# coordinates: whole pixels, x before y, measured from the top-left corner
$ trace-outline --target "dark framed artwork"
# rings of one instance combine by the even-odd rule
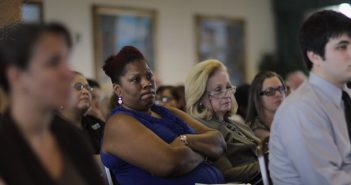
[[[127,45],[131,45],[139,49],[144,55],[147,60],[149,65],[152,70],[155,70],[155,20],[156,12],[152,10],[139,9],[120,7],[93,6],[94,32],[95,56],[96,79],[102,84],[107,83],[110,81],[102,70],[103,63],[109,56],[114,55],[123,47]]]
[[[246,69],[245,64],[246,60],[245,55],[245,21],[241,19],[230,18],[214,16],[196,16],[196,29],[197,47],[197,51],[198,61],[203,61],[209,59],[216,59],[221,61],[228,69],[232,83],[236,85],[241,84],[245,82]]]

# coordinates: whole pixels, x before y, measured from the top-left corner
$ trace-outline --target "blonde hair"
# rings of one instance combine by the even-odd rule
[[[185,83],[185,88],[186,108],[187,112],[192,116],[198,119],[203,119],[208,120],[212,119],[213,115],[213,111],[208,109],[203,105],[200,102],[203,97],[206,93],[206,88],[208,79],[217,71],[221,70],[227,72],[227,68],[219,61],[214,59],[210,59],[199,63],[194,66],[188,74]],[[232,108],[226,116],[230,117],[230,116],[236,112],[237,106],[236,102],[233,94]]]

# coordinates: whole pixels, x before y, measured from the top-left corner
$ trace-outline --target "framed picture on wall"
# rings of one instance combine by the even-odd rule
[[[127,45],[131,45],[139,49],[144,55],[147,60],[149,65],[152,70],[155,70],[155,18],[156,14],[154,10],[136,9],[132,8],[116,7],[94,6],[93,9],[94,22],[95,60],[96,78],[100,83],[105,84],[110,82],[109,78],[104,73],[102,69],[104,62],[109,56],[114,55],[122,48]]]
[[[245,81],[245,24],[244,20],[231,18],[211,16],[196,16],[196,29],[197,47],[197,51],[198,61],[201,61],[209,59],[216,59],[221,61],[228,69],[232,83],[236,85],[243,84]]]
[[[23,22],[32,23],[42,23],[43,21],[43,3],[38,1],[31,1],[25,0],[27,1],[23,1],[21,9],[21,14],[22,18],[21,18]]]

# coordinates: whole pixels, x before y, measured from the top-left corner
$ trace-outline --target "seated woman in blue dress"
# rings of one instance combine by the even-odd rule
[[[105,128],[101,155],[101,159],[105,166],[111,169],[120,185],[142,185],[146,184],[159,185],[194,185],[194,183],[223,183],[224,180],[222,174],[214,167],[206,161],[206,158],[212,159],[216,159],[226,150],[226,144],[220,132],[207,127],[195,120],[185,113],[175,108],[167,108],[160,106],[154,105],[155,95],[155,83],[152,71],[149,68],[143,55],[135,48],[131,46],[125,46],[118,54],[107,59],[103,68],[105,72],[112,80],[114,93],[118,96],[117,102],[119,105],[112,113],[106,124]]]

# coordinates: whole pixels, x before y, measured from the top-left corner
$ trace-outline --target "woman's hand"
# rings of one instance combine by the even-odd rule
[[[255,135],[262,140],[263,139],[270,136],[270,132],[266,130],[258,128],[259,129],[255,129],[254,132]]]
[[[170,146],[174,147],[178,147],[183,146],[181,147],[187,146],[181,141],[180,136],[176,137],[170,144]]]
[[[192,128],[196,131],[196,134],[187,134],[185,135],[187,139],[187,146],[188,146],[195,151],[203,155],[208,157],[211,160],[215,160],[219,158],[224,152],[226,149],[226,144],[224,139],[221,133],[218,131],[214,129],[209,128],[200,122],[196,120],[184,112],[179,110],[175,108],[167,107],[170,110],[186,123]]]

